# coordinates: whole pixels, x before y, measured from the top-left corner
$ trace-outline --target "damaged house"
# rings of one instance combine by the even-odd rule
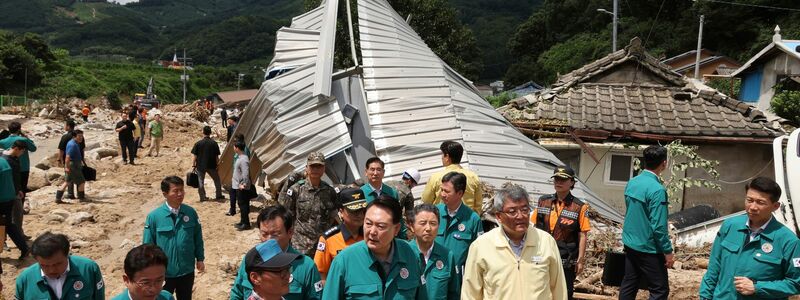
[[[763,113],[754,107],[727,96],[697,81],[681,76],[646,52],[639,39],[635,37],[627,47],[562,76],[548,90],[516,99],[498,110],[522,132],[535,140],[561,160],[574,168],[579,178],[602,199],[620,213],[624,213],[625,207],[623,192],[627,181],[635,175],[634,160],[647,145],[664,144],[676,140],[699,147],[698,153],[705,158],[719,161],[721,191],[692,187],[685,189],[682,195],[677,196],[670,208],[671,212],[705,204],[719,211],[720,216],[742,211],[744,204],[742,193],[747,180],[757,176],[773,177],[772,142],[781,132],[769,126]],[[683,176],[704,179],[704,171],[688,169]]]

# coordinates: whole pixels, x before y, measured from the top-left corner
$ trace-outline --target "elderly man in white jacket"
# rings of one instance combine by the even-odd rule
[[[510,186],[497,192],[494,201],[496,216],[502,226],[494,229],[475,240],[469,248],[462,286],[461,299],[554,299],[563,300],[567,299],[565,278],[558,249],[556,242],[548,233],[529,225],[529,216],[531,211],[528,194],[521,186]]]

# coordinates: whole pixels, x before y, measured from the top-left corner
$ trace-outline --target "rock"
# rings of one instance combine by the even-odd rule
[[[86,246],[89,245],[89,242],[81,240],[77,240],[75,241],[71,241],[70,244],[72,248],[81,248]]]
[[[64,173],[63,169],[59,168],[52,168],[54,169],[47,170],[45,176],[48,181],[52,184],[55,180],[56,181],[63,179]]]
[[[38,117],[43,118],[47,117],[49,115],[49,111],[45,108],[44,108],[39,112]]]
[[[54,153],[51,155],[43,158],[34,166],[37,168],[44,170],[49,170],[50,168],[57,167],[58,165],[58,153]]]
[[[76,212],[78,213],[71,214],[66,220],[67,223],[71,225],[76,225],[85,222],[95,222],[93,215],[87,212]]]
[[[107,157],[115,157],[119,155],[119,151],[116,149],[111,148],[107,147],[104,147],[91,151],[97,153],[98,158],[96,159],[101,159]]]
[[[47,224],[56,224],[63,223],[65,220],[65,218],[59,215],[49,214],[44,216],[44,220],[45,220]]]
[[[55,215],[60,216],[65,219],[69,217],[70,215],[71,214],[67,211],[63,209],[54,209],[50,211],[49,215]]]
[[[85,151],[89,151],[97,149],[101,147],[101,144],[98,142],[94,142],[86,145]]]
[[[32,168],[29,175],[28,188],[29,190],[34,191],[44,187],[50,185],[50,183],[47,179],[46,175],[46,171],[36,168]]]
[[[681,270],[683,266],[683,263],[679,261],[675,261],[673,264],[673,268],[676,270]]]
[[[129,239],[126,239],[120,244],[119,248],[122,249],[131,249],[135,247],[136,245],[137,244]]]

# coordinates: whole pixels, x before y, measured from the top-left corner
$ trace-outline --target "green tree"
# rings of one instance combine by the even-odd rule
[[[773,97],[770,104],[772,112],[781,117],[788,120],[796,125],[800,125],[800,91],[784,90],[776,93]]]

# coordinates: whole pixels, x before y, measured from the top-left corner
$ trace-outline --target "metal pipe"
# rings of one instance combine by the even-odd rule
[[[613,20],[612,25],[613,23],[612,38],[612,52],[616,52],[617,50],[617,36],[618,28],[617,30],[618,22],[618,0],[614,0],[613,3]]]
[[[694,78],[696,79],[700,79],[700,65],[699,65],[701,57],[702,37],[703,31],[704,15],[700,15],[699,27],[698,38],[696,54],[696,58],[694,74]]]
[[[358,66],[357,55],[355,45],[355,40],[353,28],[353,24],[352,17],[351,13],[350,0],[345,0],[346,4],[347,15],[348,21],[348,27],[349,31],[350,41],[351,54],[354,65],[354,66]]]

